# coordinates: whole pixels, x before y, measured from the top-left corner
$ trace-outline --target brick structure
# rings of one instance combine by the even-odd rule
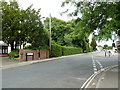
[[[9,56],[8,53],[8,45],[2,41],[0,41],[0,57],[8,57]]]
[[[36,50],[28,49],[30,50],[25,49],[21,49],[19,52],[19,54],[20,60],[24,61],[24,60],[28,61],[26,60],[33,60],[44,59],[49,58],[49,50]]]

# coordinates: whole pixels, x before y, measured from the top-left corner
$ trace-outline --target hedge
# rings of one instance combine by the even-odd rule
[[[28,45],[23,48],[25,49],[32,49],[36,50],[43,49],[49,49],[49,47],[47,46],[40,46],[40,48],[38,47],[33,47],[32,45]]]
[[[82,48],[80,48],[72,47],[62,46],[62,54],[63,56],[75,54],[79,54],[82,53]]]
[[[62,56],[62,47],[54,42],[52,42],[51,53],[51,57],[55,57]]]
[[[82,51],[82,48],[70,47],[65,46],[61,46],[57,44],[54,42],[52,42],[51,56],[52,57],[65,56],[67,55],[78,54],[82,53],[83,49]]]

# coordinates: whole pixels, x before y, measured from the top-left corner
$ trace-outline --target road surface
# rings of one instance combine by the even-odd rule
[[[87,53],[85,54],[68,57],[61,59],[56,60],[47,62],[38,63],[30,65],[8,69],[2,71],[2,88],[80,88],[89,77],[94,73],[101,69],[101,70],[105,67],[115,65],[119,64],[118,63],[118,58],[117,56],[105,57],[104,56],[104,52],[95,52],[91,53]]]

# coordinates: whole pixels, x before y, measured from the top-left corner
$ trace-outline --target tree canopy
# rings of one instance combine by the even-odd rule
[[[68,4],[72,5],[77,9],[75,10],[71,13],[68,15],[78,16],[78,14],[81,14],[81,17],[79,17],[78,22],[78,23],[82,21],[82,24],[84,24],[84,28],[83,31],[87,32],[89,34],[95,31],[96,29],[99,32],[97,36],[97,37],[99,40],[106,39],[106,40],[110,38],[111,38],[111,34],[114,30],[117,34],[120,27],[120,2],[98,2],[94,0],[91,1],[93,2],[86,1],[88,0],[83,1],[71,0],[65,0],[62,4],[62,6],[66,6],[64,5]],[[69,10],[68,8],[67,11]]]
[[[51,18],[51,22],[52,26],[51,24],[52,28],[51,26],[52,36],[52,40],[53,40],[58,44],[63,46],[64,45],[68,45],[69,44],[70,46],[71,42],[67,42],[71,40],[70,39],[68,35],[69,34],[73,31],[73,29],[74,25],[73,25],[72,21],[67,22],[56,18],[54,17]],[[44,24],[46,29],[49,30],[49,18],[46,18],[46,20],[44,20]]]
[[[36,47],[47,45],[48,41],[48,36],[44,28],[40,18],[41,18],[40,12],[40,8],[39,10],[34,10],[36,9],[32,8],[32,5],[27,8],[26,10],[20,9],[18,4],[17,1],[10,1],[9,3],[5,1],[1,1],[0,4],[1,4],[1,8],[2,12],[1,11],[2,19],[2,40],[8,44],[12,45],[11,46],[11,50],[16,49],[16,47],[22,45],[22,44],[26,44],[27,42],[32,44],[35,48]]]

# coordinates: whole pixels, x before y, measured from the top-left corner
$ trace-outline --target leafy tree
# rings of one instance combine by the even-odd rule
[[[52,40],[53,40],[58,44],[64,46],[62,45],[66,45],[71,44],[67,41],[68,39],[70,37],[68,37],[70,33],[71,31],[72,33],[73,28],[71,27],[73,27],[70,21],[68,22],[58,19],[54,17],[51,18],[51,22],[52,26],[51,24],[52,28],[51,26],[52,36]],[[46,18],[46,20],[44,22],[45,27],[48,31],[49,29],[49,18]]]
[[[95,31],[93,30],[97,30],[99,33],[99,35],[97,36],[99,40],[103,39],[107,39],[111,38],[111,32],[115,31],[117,32],[119,28],[120,24],[119,26],[120,18],[119,20],[120,14],[119,12],[120,8],[120,2],[98,2],[94,0],[95,1],[91,2],[85,0],[85,1],[69,0],[65,0],[62,5],[63,6],[67,5],[65,4],[70,4],[74,6],[75,8],[76,6],[76,10],[75,10],[71,13],[68,15],[78,16],[76,15],[81,14],[82,17],[80,17],[83,23],[85,23],[87,27],[86,26],[86,31],[91,33]],[[69,10],[68,8],[67,11]],[[107,20],[110,19],[112,20]]]
[[[108,49],[108,45],[105,44],[103,48],[104,49]]]
[[[26,22],[25,25],[27,25],[27,26],[24,31],[26,32],[28,36],[26,36],[27,40],[27,42],[31,43],[33,45],[31,46],[37,47],[46,45],[47,47],[48,43],[48,35],[43,26],[42,22],[41,21],[41,17],[40,19],[41,15],[39,15],[40,11],[40,8],[37,12],[34,8],[33,10],[31,5],[30,7],[28,7],[25,11],[25,16],[24,21]],[[24,29],[24,27],[21,28]],[[26,30],[28,31],[25,31]]]
[[[6,42],[6,43],[11,45],[11,48],[13,51],[14,47],[14,42],[16,41],[20,40],[18,38],[19,23],[20,11],[20,10],[17,2],[10,2],[10,4],[6,3],[8,2],[3,1],[1,2],[0,3],[1,3],[2,13],[1,12],[2,18],[2,40]],[[17,42],[15,44],[16,47]]]
[[[86,32],[86,30],[83,31],[82,28],[83,30],[86,26],[85,23],[81,22],[78,23],[78,20],[72,20],[67,22],[62,20],[60,20],[56,18],[51,18],[52,20],[52,40],[53,40],[58,44],[64,46],[64,45],[67,46],[72,46],[84,48],[82,50],[86,52],[89,51],[89,42],[88,37],[90,33]],[[45,27],[48,29],[49,29],[49,18],[47,18],[44,22]]]
[[[16,49],[17,46],[21,46],[23,43],[24,45],[28,42],[30,43],[35,47],[43,46],[48,44],[48,35],[44,28],[40,19],[41,15],[39,15],[40,11],[40,9],[36,11],[35,9],[32,9],[32,5],[25,10],[20,9],[18,4],[17,1],[13,0],[15,1],[10,1],[10,3],[3,1],[1,1],[2,17],[2,40],[8,44],[10,44],[12,50]]]
[[[96,42],[94,38],[92,38],[92,40],[91,45],[94,51],[96,50],[97,43]]]

